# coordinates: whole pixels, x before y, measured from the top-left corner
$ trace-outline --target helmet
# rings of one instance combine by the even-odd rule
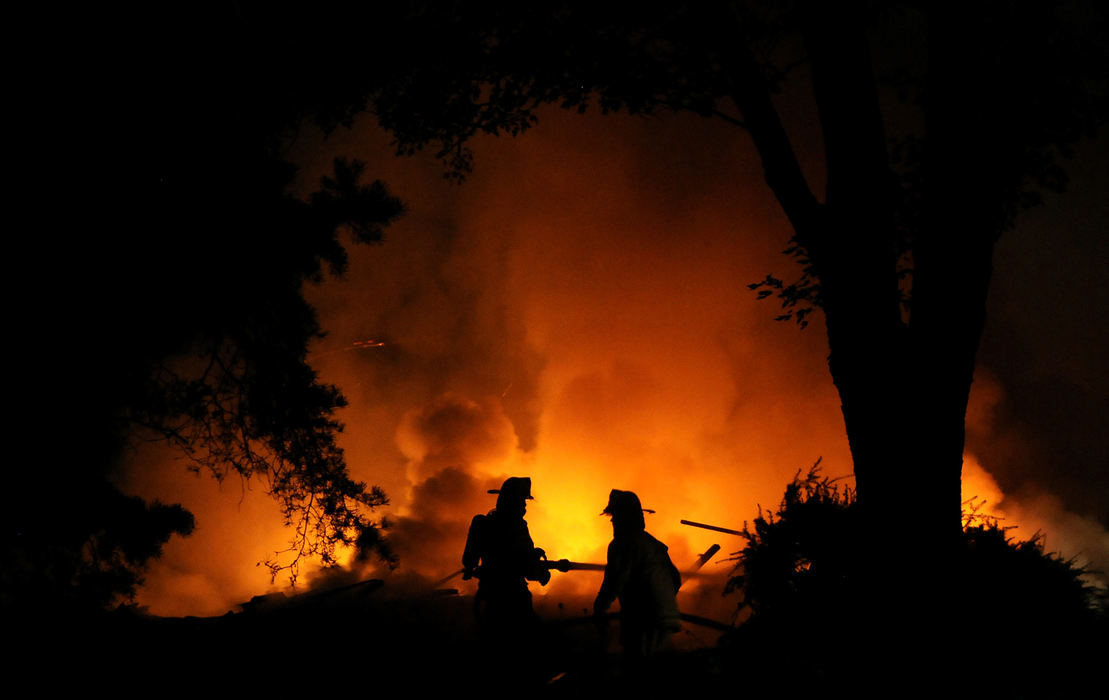
[[[638,496],[633,492],[614,489],[610,492],[608,503],[602,513],[612,516],[614,524],[640,530],[645,529],[643,514],[644,510],[641,506]]]
[[[489,488],[489,494],[498,494],[498,504],[501,499],[518,498],[521,500],[536,500],[531,495],[531,476],[509,476],[499,488]]]

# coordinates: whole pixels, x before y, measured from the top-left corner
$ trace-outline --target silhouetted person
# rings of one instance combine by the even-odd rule
[[[530,477],[509,477],[499,490],[489,490],[498,495],[495,508],[486,515],[475,515],[471,523],[463,556],[463,580],[476,576],[480,580],[475,600],[475,609],[481,622],[492,631],[504,633],[527,628],[534,622],[533,600],[526,581],[537,581],[546,586],[552,574],[545,564],[545,552],[534,546],[525,520],[526,500],[532,499]]]
[[[620,638],[625,658],[634,663],[652,655],[668,641],[669,636],[681,629],[676,595],[681,583],[680,574],[670,559],[667,546],[646,532],[641,504],[635,492],[614,490],[610,494],[608,504],[602,513],[611,515],[614,537],[608,548],[604,579],[594,604],[594,613],[600,620],[615,599],[620,601]]]

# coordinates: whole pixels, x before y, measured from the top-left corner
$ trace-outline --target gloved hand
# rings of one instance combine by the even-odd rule
[[[536,576],[530,580],[538,581],[542,585],[546,585],[549,581],[551,577],[550,571],[547,566],[541,563],[546,561],[546,555],[544,550],[540,548],[534,548],[533,553],[535,557],[536,567]]]

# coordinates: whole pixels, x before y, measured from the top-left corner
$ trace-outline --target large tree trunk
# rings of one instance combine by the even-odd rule
[[[928,638],[951,640],[959,623],[958,567],[961,538],[961,476],[966,409],[979,339],[982,333],[993,237],[975,181],[983,174],[967,167],[968,131],[957,106],[965,96],[948,65],[934,76],[930,91],[926,205],[930,210],[925,231],[914,240],[912,298],[908,323],[902,318],[897,273],[897,232],[893,213],[896,194],[886,152],[885,137],[861,19],[842,9],[819,3],[814,9],[806,35],[827,157],[828,189],[821,229],[801,236],[819,280],[830,348],[829,367],[840,396],[854,467],[861,520],[860,543],[864,576],[859,601],[876,669],[920,670],[921,666],[952,667],[951,645],[926,643]]]
[[[802,237],[820,281],[829,337],[831,373],[839,391],[856,474],[859,500],[872,526],[882,532],[896,524],[903,542],[927,557],[951,554],[961,532],[961,476],[965,415],[978,344],[983,329],[993,243],[997,230],[995,193],[983,186],[996,166],[982,140],[990,125],[976,122],[974,79],[960,63],[961,47],[973,37],[952,34],[960,23],[940,20],[931,28],[937,54],[929,68],[925,176],[926,229],[914,239],[912,301],[908,324],[902,321],[897,280],[897,235],[893,213],[896,194],[887,159],[885,138],[862,19],[830,3],[815,3],[806,34],[827,157],[828,188],[822,230]]]
[[[931,72],[926,204],[931,212],[925,233],[914,242],[914,275],[910,321],[903,320],[897,271],[899,253],[894,211],[897,194],[889,166],[881,113],[860,10],[813,2],[804,31],[827,157],[827,197],[822,204],[808,188],[754,59],[741,42],[730,42],[726,59],[735,84],[733,97],[760,153],[767,180],[789,218],[818,279],[830,346],[829,367],[840,396],[854,467],[866,548],[874,575],[888,577],[890,598],[946,600],[947,581],[959,549],[961,526],[961,476],[965,412],[981,330],[995,229],[986,209],[994,199],[972,186],[985,175],[967,164],[971,133],[957,107],[968,99],[970,83],[952,59]],[[954,40],[943,34],[940,44]]]

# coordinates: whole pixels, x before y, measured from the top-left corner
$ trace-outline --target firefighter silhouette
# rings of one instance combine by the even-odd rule
[[[536,581],[545,586],[551,578],[544,551],[534,546],[525,520],[526,500],[532,500],[530,477],[509,477],[500,488],[488,491],[498,496],[495,508],[486,515],[475,515],[471,522],[463,555],[463,580],[478,577],[479,585],[475,600],[475,611],[482,625],[501,631],[528,627],[536,621],[527,581]]]
[[[632,492],[613,489],[603,513],[611,516],[614,536],[608,548],[604,579],[594,604],[594,614],[600,621],[615,599],[620,603],[620,639],[624,655],[631,659],[641,659],[651,656],[665,645],[671,635],[681,629],[676,594],[681,584],[680,574],[670,559],[667,546],[646,532],[642,508],[638,496]]]

